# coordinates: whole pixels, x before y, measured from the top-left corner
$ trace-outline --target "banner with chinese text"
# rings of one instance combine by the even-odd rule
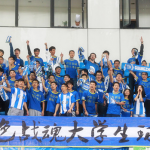
[[[0,116],[0,147],[6,146],[10,146],[15,147],[15,146],[24,147],[79,147],[118,147],[146,146],[146,147],[150,146],[150,118],[131,118],[133,117],[127,118],[109,118],[87,117],[31,117],[25,116],[21,117],[17,116]]]

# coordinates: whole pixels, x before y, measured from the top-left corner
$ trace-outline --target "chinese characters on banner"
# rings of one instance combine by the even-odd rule
[[[10,116],[3,117],[3,115],[0,119],[0,146],[37,146],[54,147],[52,146],[58,147],[62,146],[75,147],[75,146],[82,147],[94,147],[121,146],[119,147],[128,146],[150,146],[150,120],[147,118],[103,118],[85,117],[81,118],[77,117],[24,117],[13,116],[9,117]]]

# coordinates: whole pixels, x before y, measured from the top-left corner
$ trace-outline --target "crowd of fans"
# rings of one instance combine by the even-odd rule
[[[21,116],[25,115],[34,116],[67,116],[80,117],[84,116],[91,117],[145,117],[150,117],[149,107],[150,105],[150,82],[147,80],[148,76],[147,72],[137,71],[139,72],[134,72],[130,71],[129,78],[129,85],[126,84],[124,76],[124,72],[120,67],[120,61],[115,59],[114,64],[109,58],[109,51],[105,50],[101,56],[101,61],[98,63],[95,62],[96,57],[96,53],[91,53],[87,61],[82,53],[78,52],[80,57],[85,65],[85,69],[80,69],[78,60],[74,60],[75,50],[70,50],[68,59],[63,60],[63,55],[61,52],[60,57],[55,56],[56,47],[52,46],[48,49],[47,43],[45,43],[46,61],[44,66],[43,58],[40,58],[40,49],[35,47],[33,55],[30,49],[29,41],[25,42],[27,43],[28,56],[27,57],[28,65],[24,65],[24,61],[20,57],[21,50],[19,48],[13,49],[11,38],[9,39],[10,55],[7,62],[4,58],[4,50],[0,49],[0,91],[0,111],[4,111],[6,115],[15,116]],[[127,61],[127,63],[132,64],[147,66],[147,62],[142,59],[144,46],[142,37],[140,38],[141,45],[139,53],[137,48],[133,48],[131,51],[132,56]],[[62,69],[59,64],[65,65],[65,76],[60,75]]]

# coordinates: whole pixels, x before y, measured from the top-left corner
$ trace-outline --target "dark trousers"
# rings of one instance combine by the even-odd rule
[[[78,117],[80,117],[83,112],[83,105],[81,104],[79,104],[79,113]]]
[[[106,117],[120,117],[120,115],[111,114],[107,114]]]
[[[129,77],[129,85],[131,92],[131,96],[133,97],[134,90],[135,82],[134,78],[130,72]]]
[[[76,92],[77,90],[77,78],[71,78],[71,79],[73,83],[73,88]]]
[[[145,104],[146,116],[146,117],[150,117],[150,100],[146,100],[144,106]]]
[[[46,116],[53,116],[55,114],[52,112],[47,111],[46,114]]]
[[[106,117],[107,108],[107,104],[105,107],[103,104],[104,103],[98,103],[97,108],[98,113],[98,117]]]
[[[8,101],[5,101],[4,105],[5,109],[5,115],[7,115],[9,108],[9,106],[10,100],[6,100]]]

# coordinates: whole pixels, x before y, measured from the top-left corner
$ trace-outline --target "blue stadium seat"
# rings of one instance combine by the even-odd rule
[[[148,81],[150,81],[150,78],[147,78]]]
[[[0,112],[0,115],[5,115],[5,112]]]
[[[64,64],[63,66],[60,62],[61,71],[60,76],[64,76],[65,75],[65,71]]]
[[[124,69],[124,67],[126,63],[122,63],[121,65],[121,69],[125,70]]]
[[[149,62],[149,66],[150,68],[150,64]]]
[[[28,65],[28,61],[25,61],[25,66]]]
[[[83,62],[80,62],[80,67],[79,65],[80,69],[85,69],[85,66]]]
[[[127,70],[124,71],[124,76],[127,77],[129,77],[129,71]]]

